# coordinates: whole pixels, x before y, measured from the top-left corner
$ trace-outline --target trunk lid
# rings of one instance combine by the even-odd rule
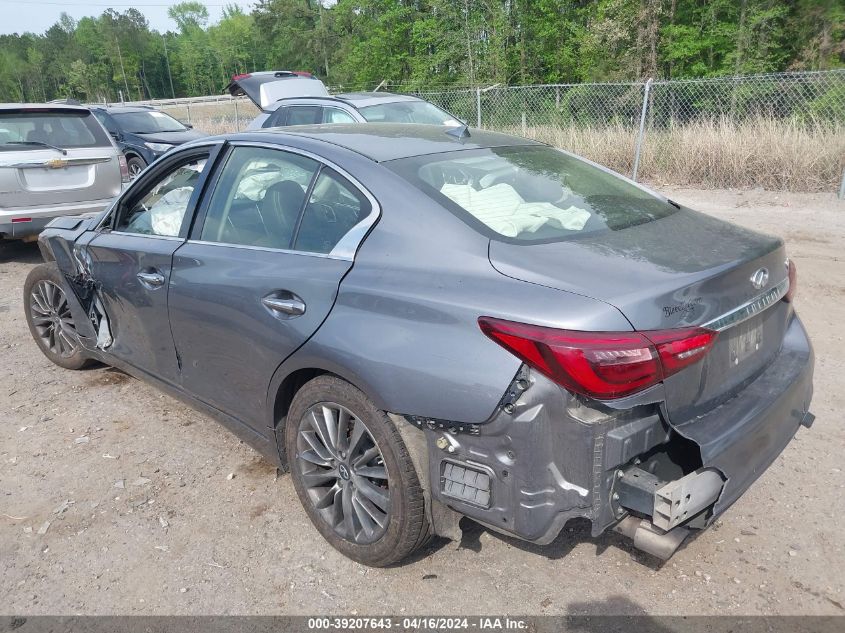
[[[705,325],[722,330],[713,348],[704,359],[665,380],[668,413],[676,424],[701,415],[737,393],[769,364],[781,346],[790,310],[788,304],[778,301],[788,283],[783,242],[684,208],[667,217],[621,230],[589,234],[574,239],[543,244],[521,245],[492,240],[489,252],[492,266],[507,276],[601,300],[619,309],[636,330],[656,330]],[[750,311],[741,323],[713,323],[718,319],[769,293],[769,297]],[[765,284],[755,287],[751,277],[764,268],[769,274]]]
[[[245,95],[259,108],[263,110],[272,103],[284,98],[295,97],[328,96],[328,92],[323,82],[307,73],[299,73],[288,71],[265,71],[234,76],[231,82],[224,90],[233,96],[241,96]]]

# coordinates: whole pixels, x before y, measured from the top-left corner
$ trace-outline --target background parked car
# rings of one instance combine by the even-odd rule
[[[251,123],[247,129],[252,130],[271,127],[326,123],[354,123],[358,122],[399,123],[415,123],[454,126],[462,124],[457,118],[433,104],[414,96],[379,92],[380,93],[351,93],[320,97],[286,98],[269,105]]]
[[[133,179],[148,165],[175,146],[206,136],[205,134],[192,129],[192,125],[183,123],[165,113],[148,106],[117,106],[111,107],[95,106],[90,109],[97,118],[114,138],[126,157],[130,176]]]
[[[247,126],[248,131],[271,127],[328,123],[346,123],[369,122],[392,123],[415,123],[456,126],[462,122],[446,111],[418,97],[381,92],[367,92],[330,95],[323,82],[306,72],[282,71],[267,71],[235,76],[226,89],[232,96],[248,96],[262,112]]]
[[[112,139],[87,108],[57,104],[0,104],[0,239],[34,237],[54,217],[101,211],[121,191],[122,183],[129,180],[126,160]]]

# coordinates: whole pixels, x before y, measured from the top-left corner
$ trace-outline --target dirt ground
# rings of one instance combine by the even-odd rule
[[[38,351],[24,323],[21,296],[25,274],[40,258],[33,245],[0,248],[0,613],[45,614],[524,614],[845,614],[845,545],[839,525],[845,510],[845,435],[840,412],[845,408],[843,324],[845,320],[845,204],[832,195],[676,190],[668,193],[683,203],[746,226],[785,237],[799,270],[798,308],[814,342],[817,354],[813,429],[801,431],[780,458],[714,527],[689,542],[667,563],[661,565],[614,534],[592,539],[585,524],[570,525],[551,546],[537,547],[503,537],[470,524],[461,543],[438,540],[405,565],[385,570],[369,569],[345,559],[320,538],[302,510],[288,476],[276,477],[275,470],[216,423],[140,382],[106,367],[72,373],[51,365]]]

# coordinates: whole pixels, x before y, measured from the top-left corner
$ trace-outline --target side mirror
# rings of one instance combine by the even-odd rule
[[[193,125],[190,123],[186,122],[182,122],[183,126],[187,128],[188,129],[193,129]]]
[[[119,142],[123,140],[122,134],[120,132],[116,131],[110,131],[109,133],[115,140]]]

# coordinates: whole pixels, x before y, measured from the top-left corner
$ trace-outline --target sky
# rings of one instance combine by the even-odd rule
[[[65,12],[75,19],[87,16],[98,16],[110,7],[121,13],[134,6],[145,15],[149,22],[151,28],[159,31],[176,30],[176,24],[167,17],[167,8],[181,0],[87,0],[0,0],[0,34],[6,34],[28,32],[42,33],[58,21],[61,13]],[[239,5],[248,11],[255,0],[200,0],[208,7],[210,24],[218,21],[222,14],[223,7],[229,4]]]

